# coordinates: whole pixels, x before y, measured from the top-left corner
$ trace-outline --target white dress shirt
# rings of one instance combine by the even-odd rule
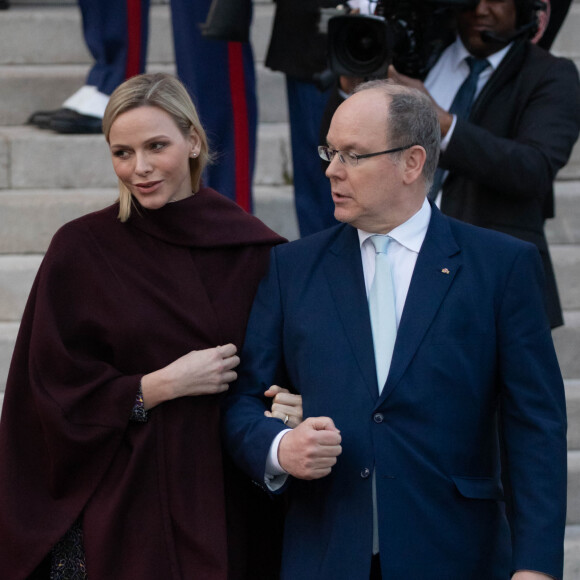
[[[408,220],[390,231],[388,235],[392,238],[387,255],[391,266],[395,295],[397,329],[399,326],[416,261],[427,231],[431,215],[431,208],[429,202],[425,199],[419,211]],[[278,450],[280,439],[291,429],[287,429],[279,433],[272,442],[266,464],[265,481],[266,486],[272,491],[279,489],[286,482],[287,474],[278,462]],[[375,249],[369,238],[374,234],[358,230],[362,262],[367,298],[374,275],[375,265]]]

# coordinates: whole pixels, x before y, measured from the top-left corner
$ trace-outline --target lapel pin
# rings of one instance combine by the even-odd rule
[[[448,268],[444,268],[440,271],[445,274],[450,274],[450,270]]]

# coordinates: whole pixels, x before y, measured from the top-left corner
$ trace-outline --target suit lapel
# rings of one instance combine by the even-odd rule
[[[385,400],[397,385],[414,356],[455,278],[460,268],[462,262],[459,248],[450,230],[448,218],[444,217],[437,208],[432,207],[432,216],[426,236],[417,259],[399,327],[389,374],[380,399]]]
[[[489,110],[489,103],[497,94],[499,88],[504,87],[512,76],[519,74],[526,52],[526,41],[515,42],[513,47],[507,53],[497,69],[491,76],[489,80],[483,88],[473,104],[469,118],[471,122],[478,123],[484,113]]]
[[[358,235],[356,229],[350,226],[344,226],[335,241],[330,247],[325,256],[323,264],[324,270],[336,308],[340,322],[348,339],[355,358],[371,395],[376,400],[378,392],[369,310],[366,295]]]

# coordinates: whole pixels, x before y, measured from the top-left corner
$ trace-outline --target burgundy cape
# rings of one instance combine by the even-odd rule
[[[200,396],[175,399],[151,410],[148,423],[129,421],[142,375],[167,365],[187,352],[233,342],[240,349],[254,293],[268,263],[269,249],[284,240],[220,194],[204,188],[197,195],[154,211],[136,210],[124,225],[117,218],[117,204],[68,223],[56,233],[37,275],[23,317],[9,373],[0,428],[0,576],[13,580],[26,578],[82,513],[88,578],[92,579],[226,579],[227,573],[225,498],[219,428],[220,396]]]

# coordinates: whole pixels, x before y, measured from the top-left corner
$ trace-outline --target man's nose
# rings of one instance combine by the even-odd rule
[[[475,13],[476,14],[480,15],[487,14],[489,10],[489,7],[488,0],[478,0],[473,9]]]
[[[335,154],[332,160],[328,164],[325,174],[327,178],[335,177],[339,174],[344,173],[344,165],[339,159],[339,155]]]

